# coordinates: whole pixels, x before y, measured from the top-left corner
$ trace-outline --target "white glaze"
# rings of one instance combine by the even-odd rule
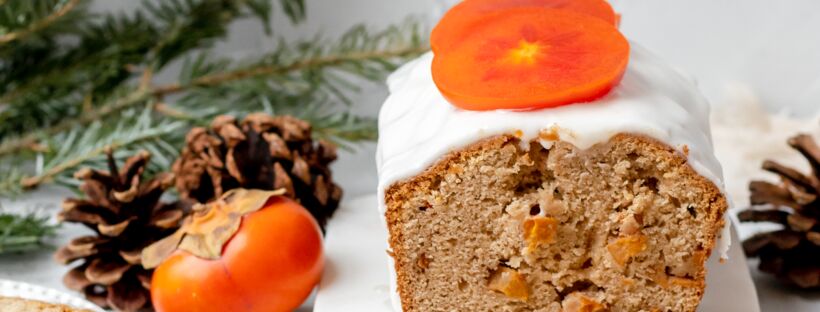
[[[724,187],[721,167],[714,154],[709,125],[709,105],[692,81],[633,43],[629,66],[621,84],[606,96],[593,102],[533,111],[515,111],[503,110],[476,112],[458,109],[447,102],[433,83],[431,72],[432,53],[427,54],[403,66],[387,80],[391,94],[383,105],[379,117],[379,140],[376,158],[379,178],[378,195],[380,199],[379,210],[382,215],[385,211],[384,190],[395,182],[418,175],[448,153],[467,146],[481,139],[497,135],[519,133],[523,142],[535,140],[542,129],[557,127],[561,139],[583,149],[608,140],[618,133],[635,133],[654,138],[681,151],[688,147],[688,164],[701,175],[710,180],[723,192]],[[715,250],[725,259],[729,246],[729,223],[728,218]],[[395,273],[391,272],[391,290],[394,307],[401,311],[395,287]],[[548,147],[552,142],[540,141]]]

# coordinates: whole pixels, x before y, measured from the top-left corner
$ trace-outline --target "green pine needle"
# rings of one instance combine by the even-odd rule
[[[58,226],[50,223],[48,217],[38,216],[34,214],[20,215],[5,213],[0,213],[0,254],[9,253],[16,253],[28,251],[41,248],[44,244],[44,239],[54,235]]]

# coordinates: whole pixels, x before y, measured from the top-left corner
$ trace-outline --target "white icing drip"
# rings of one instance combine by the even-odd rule
[[[709,125],[709,105],[691,80],[657,59],[648,52],[633,43],[629,66],[622,81],[609,95],[590,103],[578,104],[533,111],[516,111],[502,110],[477,112],[458,109],[445,100],[433,82],[431,72],[432,53],[427,54],[403,66],[387,80],[391,94],[382,107],[379,117],[379,140],[376,158],[379,177],[378,195],[380,213],[385,214],[384,190],[393,183],[419,174],[449,152],[465,147],[481,139],[497,135],[519,133],[524,143],[536,139],[541,130],[557,127],[561,140],[569,142],[582,149],[608,140],[617,133],[633,133],[646,135],[663,142],[681,151],[688,148],[688,164],[701,175],[713,182],[720,190],[724,190],[721,166],[714,155]],[[728,219],[715,249],[725,259],[729,247],[729,221]],[[395,284],[395,273],[391,272],[391,291],[394,307],[401,311]]]

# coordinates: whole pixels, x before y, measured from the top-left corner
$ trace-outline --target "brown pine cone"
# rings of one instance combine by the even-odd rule
[[[122,168],[118,168],[110,150],[108,154],[109,171],[99,171],[85,168],[75,173],[75,177],[83,181],[80,189],[85,195],[84,199],[69,198],[64,201],[62,210],[57,217],[62,221],[84,224],[96,233],[74,239],[55,253],[55,259],[65,265],[78,261],[82,262],[64,276],[64,283],[68,288],[83,292],[89,300],[102,307],[122,311],[137,311],[151,306],[149,291],[152,271],[146,270],[141,266],[141,255],[142,249],[166,236],[175,232],[190,206],[180,202],[175,204],[164,204],[159,200],[164,191],[173,184],[172,175],[165,173],[144,182],[142,176],[151,155],[147,152],[142,152],[128,159]]]
[[[176,177],[176,187],[182,198],[189,198],[204,203],[214,200],[231,189],[240,188],[270,190],[284,188],[289,196],[295,199],[308,209],[322,228],[338,206],[342,193],[341,188],[333,182],[329,164],[337,158],[335,145],[321,140],[315,143],[311,136],[311,127],[308,122],[289,116],[273,116],[263,113],[249,114],[242,122],[231,116],[224,115],[215,118],[208,129],[200,127],[192,129],[186,137],[187,144],[173,166],[173,171]]]
[[[763,169],[781,176],[781,183],[777,184],[761,181],[750,182],[751,204],[756,207],[740,212],[738,216],[741,222],[770,222],[783,225],[782,229],[775,231],[758,234],[744,241],[742,246],[748,257],[756,257],[760,259],[759,270],[772,274],[784,281],[802,288],[813,288],[820,287],[820,163],[820,148],[811,136],[803,134],[790,139],[788,143],[808,159],[813,174],[806,175],[773,161],[764,161]]]

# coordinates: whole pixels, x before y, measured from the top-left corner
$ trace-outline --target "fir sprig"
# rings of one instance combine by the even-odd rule
[[[50,28],[61,27],[73,27],[72,22],[83,17],[84,10],[79,10],[75,11],[74,9],[83,4],[80,0],[55,0],[21,1],[7,0],[1,2],[0,17],[0,44],[4,44],[24,38],[30,35],[37,34],[41,35]]]
[[[140,9],[131,14],[114,13],[93,15],[85,13],[84,6],[71,11],[87,18],[79,20],[73,19],[69,28],[48,27],[51,31],[38,33],[0,47],[0,54],[3,58],[0,68],[0,98],[6,109],[0,113],[0,136],[27,133],[31,127],[48,127],[67,117],[78,117],[111,99],[110,95],[129,80],[140,76],[143,70],[160,71],[168,64],[187,53],[210,47],[216,40],[225,37],[229,24],[238,19],[256,18],[266,23],[270,18],[270,0],[146,0]],[[19,3],[38,3],[39,1],[13,0],[3,6],[16,7],[8,11],[18,12],[18,16],[30,15],[40,17],[45,14],[27,13],[42,11],[35,5],[24,5]],[[32,19],[31,24],[43,23],[53,16],[62,16],[50,23],[56,24],[70,16],[57,14],[62,6],[53,6],[53,13],[39,19]],[[42,105],[42,103],[55,103],[55,105]]]
[[[308,41],[291,42],[280,39],[272,50],[253,59],[239,61],[212,57],[206,48],[226,34],[227,26],[236,19],[253,17],[270,26],[271,0],[152,0],[132,15],[105,15],[92,18],[62,32],[47,26],[33,35],[22,37],[0,47],[0,88],[0,197],[52,181],[70,187],[78,185],[71,172],[82,166],[104,168],[104,150],[116,149],[115,157],[121,158],[143,149],[152,152],[151,172],[167,170],[184,142],[184,135],[191,127],[205,125],[216,115],[229,114],[240,117],[254,111],[294,115],[312,122],[316,136],[332,140],[347,148],[351,143],[375,138],[375,120],[346,113],[352,93],[358,92],[361,79],[379,81],[406,59],[426,51],[427,47],[416,24],[410,23],[375,32],[361,26],[355,27],[337,40],[316,39]],[[168,64],[179,59],[183,65],[176,83],[154,85],[153,76]],[[305,18],[303,0],[279,0],[279,6],[294,23]],[[55,14],[67,3],[56,0],[50,14],[42,13],[35,23]],[[84,1],[80,1],[65,18],[83,15]],[[76,37],[76,45],[55,44],[57,38]],[[49,23],[59,24],[59,18]]]
[[[29,251],[38,248],[44,244],[44,239],[55,234],[57,226],[51,223],[48,217],[44,216],[38,216],[34,214],[21,215],[6,213],[0,213],[0,254]]]
[[[115,158],[125,158],[141,150],[147,150],[155,154],[154,160],[149,167],[149,173],[163,170],[170,167],[172,159],[163,155],[174,155],[176,147],[170,144],[180,141],[184,135],[182,129],[186,126],[184,122],[165,120],[156,120],[152,116],[152,111],[150,104],[139,112],[132,110],[127,110],[122,113],[123,117],[119,118],[114,124],[97,121],[86,127],[76,127],[70,131],[55,136],[45,141],[44,149],[49,152],[42,153],[44,158],[42,168],[38,168],[39,173],[22,179],[21,184],[25,187],[33,187],[46,182],[56,181],[60,184],[68,186],[77,186],[77,182],[70,173],[81,165],[98,168],[104,168],[106,164],[104,154],[106,150],[116,150]]]

